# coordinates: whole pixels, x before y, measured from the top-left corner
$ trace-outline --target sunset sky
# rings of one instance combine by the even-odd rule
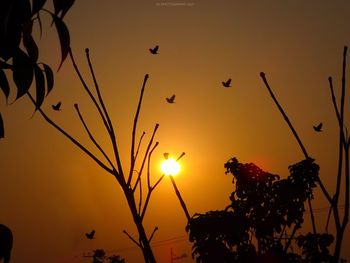
[[[333,194],[337,168],[338,130],[328,85],[328,76],[333,76],[337,96],[340,90],[343,46],[350,45],[350,2],[345,0],[325,1],[279,0],[253,1],[223,0],[77,0],[65,18],[71,34],[71,46],[77,62],[88,83],[92,85],[83,49],[89,48],[101,90],[115,126],[124,168],[127,172],[130,164],[130,145],[133,120],[144,75],[149,74],[141,112],[137,138],[146,131],[145,144],[148,140],[156,123],[160,124],[156,139],[160,143],[152,158],[152,177],[154,182],[162,175],[159,166],[165,151],[175,158],[186,152],[181,160],[182,170],[175,179],[191,214],[222,209],[229,204],[229,195],[233,191],[232,176],[225,175],[224,164],[230,157],[237,157],[240,162],[254,162],[265,170],[287,177],[288,166],[303,159],[303,154],[264,86],[258,73],[265,72],[271,86],[290,118],[310,154],[321,167],[320,176]],[[32,117],[34,109],[27,97],[7,107],[5,97],[0,94],[0,108],[6,127],[6,138],[0,141],[0,209],[0,222],[10,227],[14,234],[13,262],[51,262],[60,263],[89,261],[81,255],[99,247],[124,257],[127,263],[143,262],[141,251],[121,232],[125,229],[133,235],[137,235],[126,201],[116,180],[43,120],[38,112]],[[112,149],[103,125],[74,72],[71,62],[68,58],[56,76],[54,90],[47,98],[42,108],[48,115],[90,149],[96,153],[72,105],[77,103],[96,137],[111,155]],[[191,245],[187,240],[185,229],[186,221],[169,179],[165,178],[153,194],[145,222],[146,229],[150,234],[156,225],[159,229],[153,240],[156,258],[160,263],[170,262],[170,248],[178,255],[186,253],[189,257],[174,262],[185,263],[191,262]],[[42,39],[37,38],[41,49],[40,60],[48,62],[56,71],[60,61],[60,52],[57,35],[47,18]],[[319,209],[316,215],[318,230],[323,231],[327,210]],[[329,205],[317,190],[314,208],[324,208]],[[96,229],[96,239],[88,241],[84,235],[92,229]],[[62,111],[52,111],[51,105],[62,100]],[[323,132],[317,134],[311,126],[324,123]],[[153,55],[147,50],[159,44],[159,55]],[[220,82],[232,78],[231,88],[224,88]],[[170,104],[164,99],[176,93],[175,104]],[[343,249],[343,256],[350,260],[350,251]],[[305,231],[309,231],[309,219],[306,213]],[[350,243],[349,228],[343,244]],[[346,121],[350,128],[350,114],[346,114]],[[348,96],[346,113],[350,102]]]

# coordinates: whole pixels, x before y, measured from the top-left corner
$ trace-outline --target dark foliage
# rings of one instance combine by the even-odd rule
[[[7,101],[11,90],[17,88],[16,100],[28,93],[34,79],[35,80],[36,106],[36,110],[40,108],[46,95],[48,95],[53,88],[54,82],[54,76],[51,67],[43,62],[39,62],[39,49],[32,34],[32,28],[36,22],[40,28],[40,32],[42,31],[41,14],[45,13],[50,15],[52,19],[52,25],[55,25],[59,38],[61,49],[61,60],[59,69],[69,53],[70,47],[70,37],[68,29],[63,20],[63,18],[73,4],[75,0],[52,0],[54,5],[54,13],[44,8],[46,0],[0,0],[0,89],[4,94]],[[10,73],[16,86],[14,88],[10,87],[8,79]],[[0,138],[4,137],[4,126],[1,121],[0,128]]]
[[[0,224],[0,261],[2,261],[5,263],[6,263],[10,262],[11,256],[11,252],[13,244],[13,235],[11,230],[6,226],[2,224]]]
[[[103,249],[97,249],[93,251],[93,255],[88,257],[91,257],[93,263],[102,263],[106,262],[111,263],[125,263],[125,259],[122,258],[118,255],[107,256],[105,250]]]
[[[313,189],[318,178],[319,166],[310,158],[289,166],[290,175],[286,179],[282,179],[278,176],[264,171],[252,163],[244,164],[239,162],[236,158],[232,158],[225,164],[226,174],[232,174],[235,190],[230,197],[231,203],[224,211],[211,211],[204,214],[195,214],[190,220],[186,228],[189,235],[189,239],[193,244],[193,256],[199,262],[207,263],[212,262],[331,262],[332,258],[329,253],[328,248],[333,241],[333,236],[328,234],[308,234],[304,236],[294,237],[295,231],[300,228],[303,222],[304,202],[309,198],[313,198]],[[291,241],[299,247],[297,254],[290,251]],[[287,230],[291,230],[292,234],[287,235]]]

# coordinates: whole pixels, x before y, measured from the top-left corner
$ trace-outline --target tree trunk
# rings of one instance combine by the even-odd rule
[[[137,207],[135,201],[134,195],[131,189],[126,189],[124,191],[133,219],[138,231],[139,236],[139,240],[140,247],[142,251],[144,259],[145,259],[145,263],[156,263],[156,261],[153,252],[146,234],[143,225],[140,215],[138,214]]]

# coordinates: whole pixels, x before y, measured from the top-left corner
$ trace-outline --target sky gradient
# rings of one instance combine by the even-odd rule
[[[90,85],[92,84],[84,56],[84,49],[89,48],[98,80],[116,130],[123,165],[128,171],[130,142],[133,119],[144,74],[149,75],[140,117],[138,136],[145,130],[148,140],[155,124],[161,124],[156,139],[160,144],[154,155],[152,173],[155,181],[160,175],[159,165],[165,151],[176,157],[186,151],[181,161],[182,171],[175,179],[191,214],[226,208],[229,203],[229,195],[233,191],[231,175],[225,175],[223,164],[234,155],[242,162],[254,162],[265,170],[287,176],[287,166],[303,159],[303,155],[282,117],[273,103],[259,76],[260,71],[265,72],[271,86],[290,118],[310,154],[321,166],[320,175],[328,189],[334,190],[337,162],[338,131],[327,80],[328,76],[333,76],[337,96],[340,90],[343,46],[350,44],[350,3],[346,1],[312,1],[276,0],[262,1],[196,0],[164,1],[77,0],[65,19],[71,34],[71,46],[78,64]],[[4,96],[0,94],[0,110],[6,125],[6,139],[0,141],[1,190],[0,195],[1,223],[8,225],[14,232],[13,262],[87,262],[82,253],[99,247],[120,254],[129,263],[141,262],[142,254],[123,233],[123,228],[136,235],[122,192],[115,179],[100,168],[36,114],[32,118],[33,108],[28,99],[24,98],[7,107]],[[95,151],[74,110],[73,104],[77,103],[98,139],[111,154],[111,149],[99,118],[73,71],[72,62],[68,59],[56,75],[54,91],[49,95],[42,108],[58,123],[91,149]],[[190,262],[191,244],[187,242],[185,229],[186,219],[179,205],[169,179],[165,178],[152,197],[145,223],[148,233],[156,226],[160,228],[154,238],[154,249],[158,262],[169,262],[170,248],[177,254],[187,253],[189,257],[178,262]],[[42,51],[40,59],[58,68],[60,51],[56,34],[47,21],[40,45]],[[318,228],[323,230],[327,210],[319,210],[316,215]],[[314,208],[322,208],[328,206],[317,190]],[[96,240],[85,239],[84,233],[96,228]],[[324,122],[324,131],[316,134],[311,126]],[[220,82],[232,78],[232,88],[224,89]],[[50,107],[62,100],[62,111],[54,112]],[[147,50],[156,45],[160,46],[158,55],[154,56]],[[170,105],[164,99],[176,93],[175,103]],[[344,245],[350,241],[350,233],[347,229]],[[343,250],[343,256],[350,260],[350,252]],[[350,115],[346,113],[346,124],[350,124]],[[306,216],[306,231],[310,225]],[[179,7],[173,3],[186,3]],[[349,113],[349,99],[346,108]]]

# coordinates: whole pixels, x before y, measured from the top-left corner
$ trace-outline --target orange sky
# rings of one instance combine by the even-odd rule
[[[176,181],[191,213],[224,208],[229,202],[228,197],[232,190],[231,176],[224,174],[223,164],[233,155],[243,162],[254,162],[266,170],[286,176],[288,165],[303,159],[302,153],[268,94],[258,74],[264,70],[280,102],[284,107],[308,150],[321,166],[320,174],[326,185],[332,190],[336,173],[337,127],[326,78],[331,75],[339,92],[341,65],[343,45],[350,45],[350,3],[346,1],[279,1],[185,0],[77,1],[65,19],[70,29],[73,51],[83,73],[88,77],[83,49],[89,48],[105,100],[116,128],[124,167],[128,170],[130,139],[133,118],[144,75],[149,74],[139,126],[139,137],[144,129],[149,137],[155,124],[160,123],[157,139],[160,143],[153,159],[153,175],[156,180],[160,174],[158,166],[164,152],[169,152],[176,157],[184,151],[187,155],[181,160],[183,168]],[[7,108],[1,94],[0,109],[6,125],[6,139],[0,141],[1,190],[0,194],[1,222],[12,228],[15,238],[12,262],[88,262],[81,259],[81,252],[101,248],[118,253],[130,263],[141,262],[141,254],[123,234],[123,229],[136,233],[120,189],[113,177],[107,174],[36,114],[31,118],[33,110],[28,99],[24,98]],[[48,97],[43,107],[49,115],[89,147],[94,149],[72,107],[77,102],[93,131],[105,147],[111,152],[102,124],[73,72],[71,63],[68,59],[56,77],[55,89]],[[186,242],[185,217],[178,203],[169,179],[165,178],[152,197],[145,224],[149,233],[156,225],[160,228],[154,239],[155,252],[159,262],[169,262],[170,247],[178,254],[191,253],[190,244]],[[40,42],[42,61],[48,61],[57,69],[60,54],[56,33],[46,22],[43,38]],[[96,240],[86,240],[83,233],[96,228]],[[321,211],[317,216],[319,229],[323,229],[326,213]],[[311,126],[323,121],[324,132],[315,134]],[[62,100],[62,112],[53,112],[50,105]],[[220,82],[232,77],[232,88],[224,89]],[[152,56],[147,49],[159,44],[159,55]],[[167,104],[164,98],[176,94],[176,104]],[[314,208],[327,206],[322,198],[316,198]],[[350,241],[350,232],[347,230],[345,244]],[[186,3],[189,5],[175,6],[170,3]],[[350,251],[344,251],[344,256],[350,259]],[[190,257],[177,262],[191,262]]]

